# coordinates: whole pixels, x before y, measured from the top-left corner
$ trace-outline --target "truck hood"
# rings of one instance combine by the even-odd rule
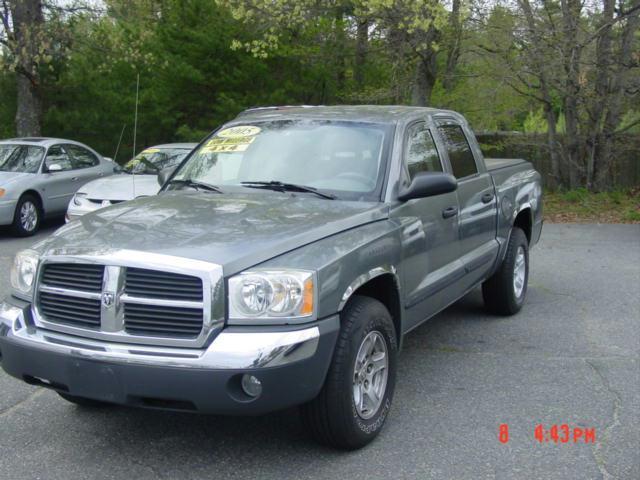
[[[181,191],[164,193],[158,196],[139,198],[131,202],[116,205],[85,215],[63,227],[34,248],[46,254],[81,254],[100,255],[123,249],[170,255],[215,263],[223,266],[225,275],[230,275],[302,246],[349,229],[388,218],[388,207],[382,203],[328,200],[302,195],[294,195],[271,192],[259,192],[248,194],[223,194]]]
[[[140,175],[118,174],[89,182],[79,189],[79,193],[87,193],[87,198],[94,200],[127,201],[139,197],[156,195],[160,188],[155,175]]]

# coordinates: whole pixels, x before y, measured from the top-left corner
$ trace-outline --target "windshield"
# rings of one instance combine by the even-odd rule
[[[44,148],[36,146],[13,144],[0,144],[0,171],[14,172],[37,173],[41,163],[44,153]]]
[[[191,151],[187,149],[149,148],[140,153],[124,165],[122,170],[127,173],[134,174],[147,174],[156,175],[160,170],[175,166]]]
[[[281,120],[234,126],[217,131],[199,147],[174,177],[176,181],[191,180],[219,186],[240,186],[244,182],[279,182],[301,185],[328,192],[345,199],[379,199],[379,191],[383,169],[383,146],[389,127],[384,125],[350,122],[314,121],[306,120]],[[178,181],[168,188],[181,188]]]

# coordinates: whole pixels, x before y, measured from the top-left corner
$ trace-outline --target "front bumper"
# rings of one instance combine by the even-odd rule
[[[18,200],[4,200],[0,202],[0,225],[9,225],[13,223],[17,201]]]
[[[260,327],[226,327],[206,349],[152,347],[104,342],[38,329],[32,324],[29,304],[12,299],[0,306],[0,361],[4,370],[14,377],[71,395],[125,405],[216,414],[233,414],[256,415],[303,403],[315,397],[321,389],[332,355],[339,328],[339,320],[336,315],[298,328]],[[246,395],[239,384],[244,373],[252,374],[262,382],[262,394],[255,398]]]
[[[86,214],[97,210],[104,207],[100,204],[95,203],[87,201],[82,202],[82,205],[79,206],[75,204],[72,198],[68,206],[67,211],[65,215],[65,223],[76,219]]]

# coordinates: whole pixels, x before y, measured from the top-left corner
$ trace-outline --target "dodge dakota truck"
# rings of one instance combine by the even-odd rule
[[[122,203],[88,214],[65,225],[48,238],[16,255],[11,275],[12,292],[0,307],[0,360],[6,373],[31,384],[51,389],[65,399],[81,406],[123,405],[215,414],[255,415],[299,405],[305,427],[319,441],[345,450],[363,447],[381,431],[391,407],[403,336],[478,286],[489,311],[502,315],[517,314],[526,299],[530,249],[539,239],[542,227],[541,177],[528,161],[512,159],[485,160],[466,119],[453,111],[401,106],[337,106],[333,107],[273,107],[248,110],[212,133],[172,171],[162,173],[160,195]]]

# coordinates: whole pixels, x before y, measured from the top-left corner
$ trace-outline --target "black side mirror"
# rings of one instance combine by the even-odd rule
[[[173,166],[175,167],[170,167],[160,170],[157,176],[157,180],[159,185],[162,187],[166,182],[172,175],[173,174],[177,167],[178,166]]]
[[[398,196],[398,200],[405,201],[417,198],[423,198],[438,195],[455,191],[457,188],[457,180],[453,175],[441,172],[419,172],[414,178],[409,186],[401,190]]]

